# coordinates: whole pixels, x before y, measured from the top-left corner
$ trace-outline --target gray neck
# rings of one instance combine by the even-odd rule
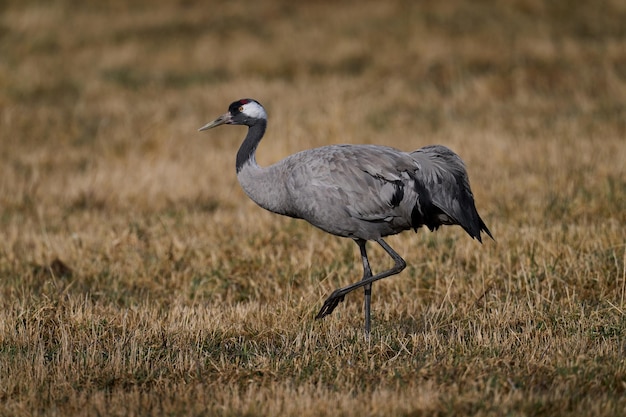
[[[289,215],[290,208],[287,202],[286,189],[284,185],[285,180],[283,166],[280,162],[265,168],[260,167],[257,163],[255,157],[256,149],[265,131],[266,125],[266,121],[263,120],[249,127],[248,133],[238,152],[236,161],[237,175],[238,180],[245,193],[256,203],[260,206],[270,211],[281,214]]]

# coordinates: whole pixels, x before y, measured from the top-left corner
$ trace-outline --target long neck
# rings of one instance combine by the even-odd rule
[[[238,181],[246,194],[256,203],[260,206],[270,211],[281,214],[289,215],[290,208],[287,202],[286,191],[284,185],[284,171],[281,163],[275,164],[265,168],[260,167],[257,163],[255,157],[256,150],[259,143],[264,134],[266,127],[266,121],[262,120],[249,127],[248,133],[241,146],[237,154],[236,165]]]
[[[265,132],[267,124],[266,120],[260,120],[249,127],[247,135],[239,149],[236,161],[236,168],[238,175],[244,165],[249,162],[256,166],[255,154],[257,147],[261,140]]]

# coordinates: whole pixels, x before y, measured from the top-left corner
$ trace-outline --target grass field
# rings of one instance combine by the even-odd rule
[[[8,1],[0,9],[0,416],[168,415],[269,416],[395,416],[504,415],[617,416],[626,410],[626,5],[620,0],[585,2],[524,0],[492,1],[227,1]],[[404,273],[374,285],[372,335],[367,342],[362,333],[362,292],[351,293],[330,317],[316,322],[314,316],[332,290],[362,277],[357,247],[350,241],[325,234],[303,222],[267,213],[246,198],[235,179],[234,158],[245,128],[225,127],[200,134],[196,129],[226,111],[229,102],[242,97],[257,98],[269,110],[269,132],[259,148],[258,161],[263,166],[300,150],[332,143],[377,143],[408,150],[439,142],[457,151],[466,162],[479,212],[497,239],[480,245],[457,227],[399,235],[388,240],[409,264]],[[379,270],[389,265],[388,257],[372,244],[372,265]]]

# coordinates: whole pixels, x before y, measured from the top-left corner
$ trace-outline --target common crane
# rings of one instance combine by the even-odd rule
[[[241,99],[230,104],[228,112],[201,127],[199,132],[225,124],[248,126],[248,132],[237,153],[236,162],[237,177],[245,193],[261,207],[275,213],[302,219],[331,234],[353,239],[359,247],[364,271],[362,280],[336,290],[327,298],[315,319],[320,319],[332,313],[347,294],[364,286],[365,333],[369,336],[371,325],[371,290],[373,282],[400,273],[406,266],[404,259],[384,241],[384,237],[426,225],[432,232],[442,225],[460,225],[470,236],[482,243],[481,231],[493,239],[491,233],[477,212],[464,163],[457,154],[448,148],[440,145],[427,146],[409,153],[385,146],[367,145],[331,145],[299,152],[267,167],[260,167],[254,158],[257,148],[266,130],[267,114],[262,105],[254,99]],[[392,268],[374,275],[371,270],[365,244],[371,240],[377,242],[395,262]]]

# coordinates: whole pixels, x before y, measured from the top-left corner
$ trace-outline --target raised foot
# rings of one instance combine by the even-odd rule
[[[324,304],[315,318],[320,319],[332,313],[339,303],[344,300],[345,294],[340,294],[340,290],[336,290],[325,300]]]

